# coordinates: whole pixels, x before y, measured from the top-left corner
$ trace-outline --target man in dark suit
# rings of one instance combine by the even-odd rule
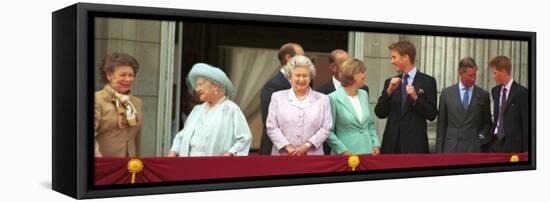
[[[399,41],[390,45],[391,55],[391,61],[399,75],[386,79],[381,95],[375,108],[376,117],[388,119],[385,127],[381,149],[381,154],[402,153],[429,153],[427,133],[427,120],[433,121],[437,117],[436,98],[437,94],[436,89],[436,82],[434,78],[418,71],[414,64],[415,60],[416,50],[414,44],[408,41]]]
[[[342,87],[340,82],[339,75],[339,70],[342,65],[345,61],[350,59],[349,55],[346,51],[339,49],[335,49],[330,53],[329,60],[329,65],[333,74],[331,81],[324,84],[317,89],[317,91],[327,95]],[[325,142],[323,146],[324,152],[325,155],[329,155],[331,149],[328,143],[329,142]],[[368,93],[369,91],[368,86],[364,85],[360,88],[364,90]]]
[[[528,126],[528,89],[515,82],[511,75],[511,62],[509,58],[505,56],[496,56],[489,62],[489,66],[492,73],[493,78],[498,85],[491,89],[494,105],[494,127],[492,131],[492,139],[489,148],[491,152],[528,152]]]
[[[481,146],[487,142],[492,125],[490,106],[490,96],[488,92],[475,85],[477,66],[473,58],[469,57],[465,57],[459,63],[458,71],[459,77],[459,82],[442,90],[439,101],[439,111],[437,124],[436,153],[454,153],[481,152]]]
[[[340,49],[336,49],[331,52],[329,58],[329,65],[333,73],[332,80],[324,84],[317,89],[317,91],[327,95],[333,92],[337,89],[341,87],[341,86],[338,73],[341,66],[346,60],[350,59],[349,54],[345,51]],[[362,89],[368,92],[368,88],[365,84],[361,89]]]
[[[281,68],[279,72],[266,83],[263,87],[261,91],[260,103],[263,125],[263,130],[261,138],[259,154],[264,155],[270,155],[272,151],[273,144],[267,134],[265,125],[267,118],[269,106],[271,100],[271,96],[273,93],[281,90],[290,89],[291,87],[290,83],[287,77],[287,71],[285,68],[286,63],[293,57],[296,55],[304,55],[304,51],[302,47],[298,44],[294,43],[285,43],[280,49],[278,53],[278,58],[281,64]]]

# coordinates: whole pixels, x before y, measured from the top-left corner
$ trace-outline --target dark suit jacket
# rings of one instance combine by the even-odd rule
[[[491,144],[491,151],[496,152],[528,152],[528,130],[529,126],[528,119],[528,89],[522,86],[514,81],[511,86],[505,105],[503,116],[503,123],[505,135],[499,145],[497,141],[491,141],[495,144]],[[494,123],[491,132],[493,134],[496,127],[499,116],[500,105],[499,104],[502,85],[499,85],[491,89],[494,105]],[[496,136],[492,135],[492,138],[496,140]]]
[[[330,81],[324,84],[320,87],[317,90],[317,91],[326,95],[328,95],[336,90],[335,89],[332,79]],[[329,155],[331,150],[330,146],[329,146],[328,142],[325,142],[323,146],[324,152],[325,155]],[[360,88],[364,90],[369,94],[369,90],[368,86],[364,85]]]
[[[487,143],[487,137],[489,137],[492,124],[490,108],[490,94],[476,85],[471,93],[471,99],[467,109],[465,112],[462,102],[462,98],[460,94],[459,85],[456,84],[444,89],[440,95],[439,104],[439,109],[437,125],[436,149],[437,153],[450,153],[481,152],[481,145]],[[484,138],[479,138],[480,133]]]
[[[272,147],[273,145],[270,139],[267,134],[265,125],[267,118],[269,106],[271,99],[273,93],[281,90],[290,89],[291,87],[290,83],[286,77],[279,71],[275,76],[268,81],[263,87],[261,91],[260,104],[261,108],[262,120],[264,124],[263,129],[261,140],[260,148],[259,152],[263,155],[270,155],[272,151]]]
[[[385,127],[381,149],[381,153],[385,154],[398,153],[429,153],[427,134],[427,120],[433,121],[437,117],[436,82],[434,78],[418,71],[417,72],[412,84],[415,88],[418,96],[417,100],[414,104],[409,95],[406,100],[404,110],[401,109],[401,83],[391,95],[387,95],[386,91],[390,82],[391,78],[386,79],[381,95],[375,108],[376,116],[382,119],[386,118],[388,119]]]

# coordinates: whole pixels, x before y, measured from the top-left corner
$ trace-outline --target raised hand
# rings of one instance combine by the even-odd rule
[[[408,95],[414,100],[412,101],[416,101],[418,97],[416,91],[416,90],[413,85],[410,84],[406,86],[406,90]]]
[[[387,94],[390,95],[391,95],[391,92],[392,94],[394,90],[398,87],[401,82],[401,79],[398,77],[393,77],[390,81],[387,91]]]

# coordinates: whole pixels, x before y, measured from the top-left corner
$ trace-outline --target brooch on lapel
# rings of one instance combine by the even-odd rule
[[[481,99],[481,95],[478,91],[478,93],[476,93],[476,96],[477,104],[481,105],[485,105],[484,104]]]

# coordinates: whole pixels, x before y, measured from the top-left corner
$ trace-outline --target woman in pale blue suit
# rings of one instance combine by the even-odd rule
[[[204,63],[197,63],[192,68],[188,75],[188,79],[190,87],[195,90],[203,104],[195,106],[186,121],[185,126],[181,131],[176,134],[171,148],[168,157],[183,156],[243,156],[248,155],[251,142],[251,133],[246,119],[238,105],[237,105],[225,96],[231,96],[233,92],[233,86],[231,82],[224,72],[217,68]]]
[[[369,110],[368,95],[366,91],[360,89],[364,84],[366,67],[363,62],[357,59],[351,59],[344,62],[342,66],[339,70],[339,77],[342,87],[329,95],[333,120],[333,127],[330,132],[327,142],[331,148],[331,154],[350,155],[372,154],[376,155],[380,153],[380,143],[374,125],[373,117]]]

